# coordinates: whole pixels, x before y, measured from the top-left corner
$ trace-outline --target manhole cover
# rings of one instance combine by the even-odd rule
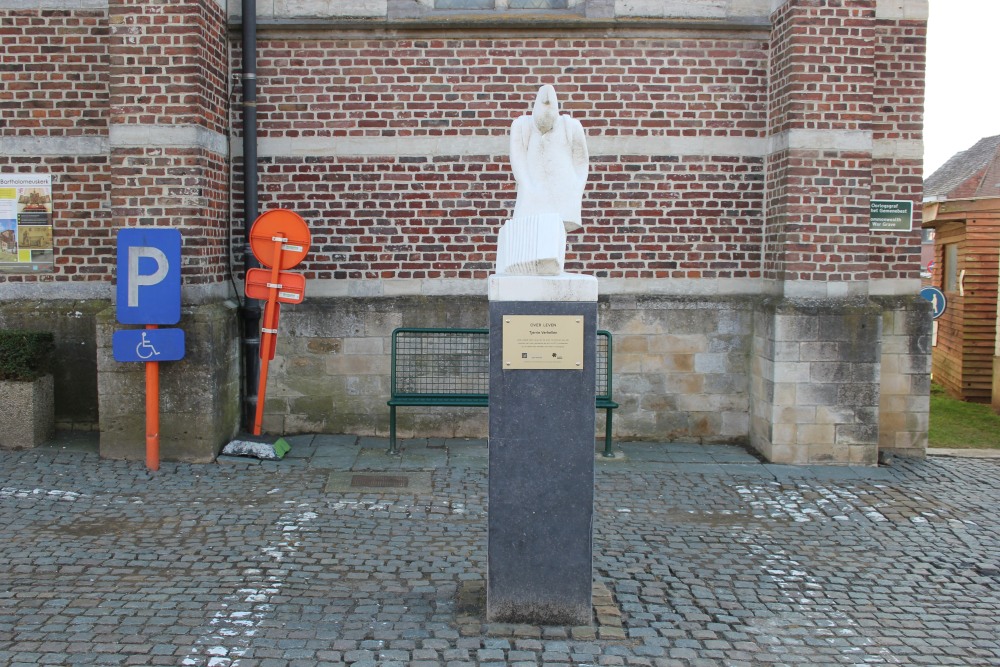
[[[391,475],[352,475],[350,487],[355,488],[361,487],[378,488],[406,488],[409,484],[409,480],[407,476]]]

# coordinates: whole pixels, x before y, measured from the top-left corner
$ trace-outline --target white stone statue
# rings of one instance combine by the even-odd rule
[[[567,115],[561,115],[554,87],[545,84],[539,90],[531,114],[517,118],[512,124],[510,138],[510,162],[517,186],[517,196],[512,219],[505,223],[498,240],[497,274],[556,275],[563,273],[565,255],[566,233],[582,228],[581,201],[589,170],[589,157],[584,130],[579,122]]]

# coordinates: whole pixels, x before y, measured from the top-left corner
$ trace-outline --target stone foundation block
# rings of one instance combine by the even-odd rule
[[[31,448],[44,443],[54,434],[54,383],[52,375],[46,375],[33,381],[0,381],[0,449],[12,449]]]
[[[160,457],[165,461],[210,462],[238,430],[240,414],[240,367],[238,321],[235,302],[227,301],[213,304],[185,307],[178,327],[186,332],[186,356],[182,361],[160,363]],[[111,345],[113,331],[125,327],[116,322],[114,307],[99,313],[97,327],[99,400],[100,404],[100,455],[108,459],[145,460],[145,370],[143,363],[121,363],[114,360]]]

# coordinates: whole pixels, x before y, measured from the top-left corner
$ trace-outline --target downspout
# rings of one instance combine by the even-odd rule
[[[256,57],[256,0],[242,0],[242,78],[243,118],[243,150],[244,250],[244,275],[249,269],[260,267],[250,249],[250,229],[258,214],[257,114]],[[243,367],[244,381],[243,426],[248,433],[252,430],[258,397],[258,390],[261,306],[259,300],[244,298],[242,310],[242,337],[244,361]]]

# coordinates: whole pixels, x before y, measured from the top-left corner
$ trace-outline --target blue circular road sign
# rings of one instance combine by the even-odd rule
[[[932,305],[933,318],[937,320],[944,312],[947,305],[947,300],[944,294],[940,289],[933,287],[923,287],[920,292],[920,296],[930,302]]]

